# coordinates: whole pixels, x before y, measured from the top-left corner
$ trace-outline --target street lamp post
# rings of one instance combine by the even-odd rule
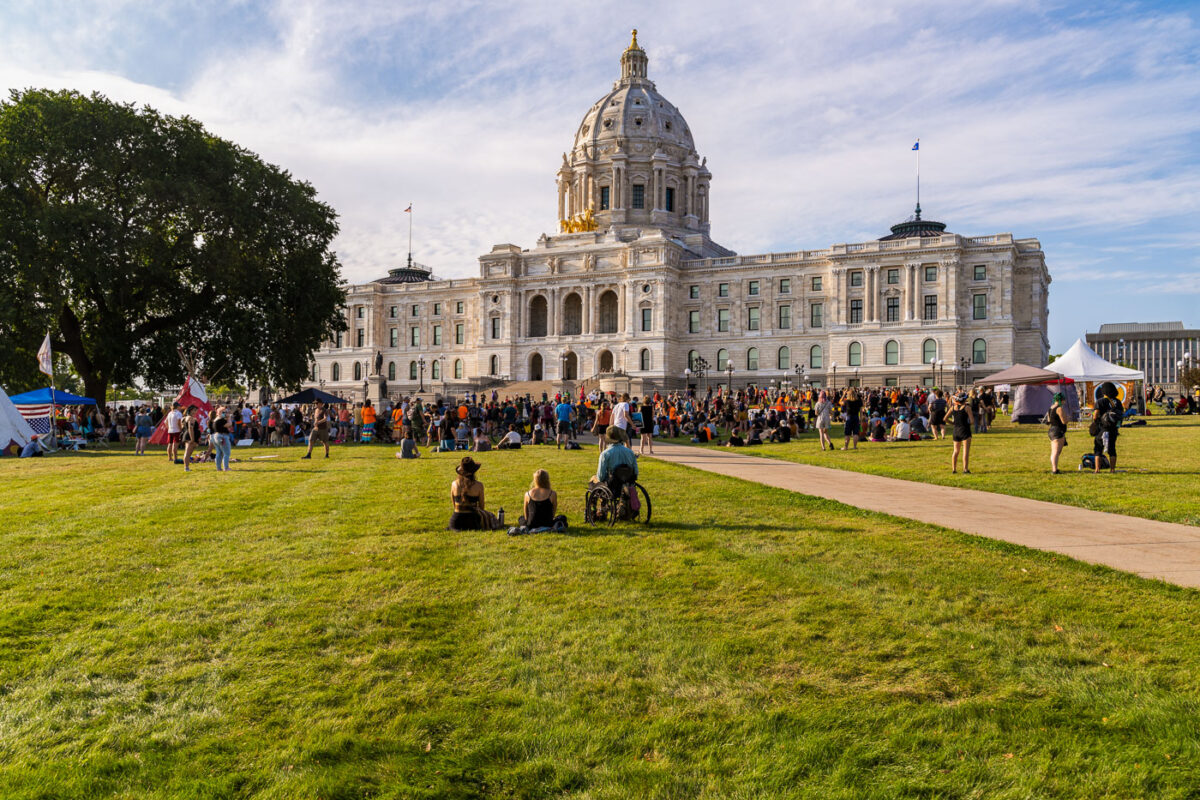
[[[690,367],[686,367],[683,374],[685,379],[685,394],[691,387],[691,381],[692,371]]]
[[[930,363],[931,369],[931,384],[937,384],[937,365],[938,361],[935,359],[931,359]]]
[[[937,374],[934,382],[940,386],[944,381],[944,360],[939,358],[935,363]]]
[[[860,371],[860,367],[855,367],[855,384],[856,388],[861,388],[861,383],[859,375]]]
[[[446,393],[446,387],[447,385],[445,369],[445,364],[446,358],[445,354],[440,354],[436,357],[439,364],[439,371],[442,384],[442,389],[443,397]]]
[[[832,374],[830,390],[836,390],[836,372],[838,366],[836,362],[832,362],[831,364]]]
[[[967,382],[967,374],[971,363],[969,358],[965,356],[962,356],[959,361],[959,367],[961,371],[961,380],[960,385],[965,385]]]
[[[418,356],[419,384],[418,393],[424,393],[423,376],[426,363],[423,354]]]
[[[707,377],[710,364],[702,357],[697,357],[694,362],[693,367],[698,381],[704,381],[706,393],[708,388],[707,381]]]
[[[732,376],[734,369],[732,365],[732,359],[728,359],[726,371],[727,373],[727,391],[730,396],[732,396]]]

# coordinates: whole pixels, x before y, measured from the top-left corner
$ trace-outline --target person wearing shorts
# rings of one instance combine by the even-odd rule
[[[173,402],[171,411],[166,415],[167,425],[167,454],[170,461],[176,463],[178,456],[178,445],[181,439],[183,419],[184,415],[180,410],[179,402]]]
[[[571,416],[573,412],[572,407],[565,397],[555,408],[554,413],[557,420],[557,430],[556,449],[560,449],[569,442],[571,433]]]
[[[308,449],[302,459],[310,459],[316,442],[320,441],[323,445],[325,457],[328,458],[330,453],[329,442],[329,417],[323,401],[317,400],[315,404],[314,423],[309,436]]]
[[[963,460],[963,474],[970,474],[969,463],[969,457],[973,426],[974,420],[968,397],[964,391],[953,396],[949,418],[952,424],[952,438],[953,442],[952,461],[952,473],[956,473],[959,456],[961,451]]]

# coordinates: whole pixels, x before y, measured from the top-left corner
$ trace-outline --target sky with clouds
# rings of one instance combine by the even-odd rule
[[[72,88],[187,115],[312,183],[342,217],[337,247],[347,281],[371,280],[406,258],[408,202],[415,206],[415,257],[446,278],[477,273],[477,256],[501,241],[528,246],[556,225],[555,173],[584,113],[612,84],[632,26],[650,57],[650,77],[684,114],[714,176],[711,214],[714,239],[741,253],[810,249],[877,238],[913,211],[913,140],[921,138],[922,210],[964,236],[1004,232],[1041,239],[1051,273],[1051,350],[1057,352],[1102,322],[1178,320],[1200,327],[1200,7],[1193,2],[1042,2],[1038,0],[773,2],[479,2],[475,0],[263,0],[0,0],[0,86]]]

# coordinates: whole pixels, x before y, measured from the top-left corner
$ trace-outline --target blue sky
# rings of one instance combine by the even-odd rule
[[[876,238],[912,211],[914,138],[922,141],[922,205],[926,215],[967,236],[1003,232],[1042,240],[1051,273],[1051,348],[1057,352],[1102,322],[1180,319],[1200,327],[1200,8],[1193,3],[1062,3],[1019,0],[765,3],[694,0],[686,3],[416,2],[224,2],[0,0],[0,85],[78,88],[189,115],[313,183],[342,216],[337,248],[349,281],[368,280],[403,261],[408,241],[404,206],[416,204],[416,257],[445,277],[476,274],[476,257],[501,241],[528,246],[555,226],[555,172],[585,110],[612,85],[630,27],[638,27],[658,88],[682,110],[713,173],[713,238],[741,253],[805,249]]]

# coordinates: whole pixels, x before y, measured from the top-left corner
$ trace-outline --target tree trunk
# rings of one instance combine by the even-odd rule
[[[59,316],[59,332],[63,341],[53,343],[62,352],[70,357],[76,370],[84,382],[85,395],[95,400],[98,406],[102,408],[105,404],[109,381],[107,369],[93,363],[88,357],[82,337],[80,321],[69,306],[64,304]]]
[[[103,408],[106,403],[106,396],[109,380],[99,372],[93,372],[86,374],[80,373],[84,381],[85,395],[95,400],[99,408]]]

